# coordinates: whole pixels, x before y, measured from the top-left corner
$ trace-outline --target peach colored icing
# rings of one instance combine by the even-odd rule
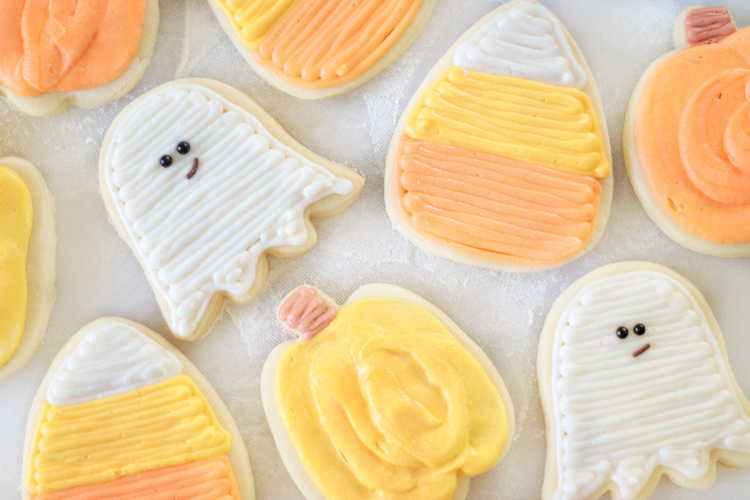
[[[285,16],[260,45],[254,56],[257,62],[274,73],[285,82],[294,86],[309,89],[321,89],[350,81],[361,74],[386,52],[399,38],[408,26],[421,4],[421,0],[302,0]]]
[[[30,496],[31,500],[97,500],[101,499],[120,500],[240,500],[240,493],[230,464],[226,455],[158,469],[127,476],[108,482],[81,486],[55,492]]]
[[[495,261],[521,265],[547,265],[559,262],[577,253],[584,247],[596,228],[601,194],[601,182],[592,177],[567,173],[490,154],[472,151],[452,146],[414,140],[404,137],[400,144],[394,181],[398,205],[403,217],[412,228],[430,240],[467,255]]]
[[[72,91],[105,84],[117,78],[128,66],[135,55],[140,41],[145,12],[145,0],[118,1],[112,0],[0,0],[0,84],[16,95],[33,96],[52,91]]]
[[[696,46],[679,52],[666,60],[653,71],[642,89],[635,115],[635,141],[644,174],[656,201],[665,213],[682,227],[701,238],[721,243],[750,242],[750,155],[747,148],[749,143],[750,83],[750,28],[745,28],[717,43]]]
[[[326,327],[336,316],[337,310],[334,306],[330,305],[311,288],[299,287],[282,303],[278,310],[278,318],[283,322],[300,333],[303,340],[309,340]]]
[[[698,45],[718,42],[736,31],[727,7],[718,6],[720,7],[697,8],[689,11],[685,19],[686,37],[686,47],[692,47]]]

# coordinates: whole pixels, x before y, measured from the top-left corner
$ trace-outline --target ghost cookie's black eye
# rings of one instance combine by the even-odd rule
[[[176,149],[178,153],[184,155],[190,152],[190,145],[187,141],[182,141],[177,145]]]
[[[646,330],[646,327],[642,324],[638,323],[640,324],[636,324],[633,328],[633,332],[637,335],[641,335],[645,334]]]
[[[617,328],[616,333],[617,337],[621,339],[625,339],[628,336],[629,332],[627,328],[623,326],[621,326]]]
[[[166,168],[172,165],[173,161],[172,157],[169,155],[163,155],[160,159],[160,164],[161,166]]]

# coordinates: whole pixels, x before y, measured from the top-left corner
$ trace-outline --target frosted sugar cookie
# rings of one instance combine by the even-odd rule
[[[694,7],[678,16],[673,31],[676,49],[653,62],[646,70],[633,91],[624,127],[624,152],[629,175],[635,191],[646,212],[664,233],[681,245],[696,252],[725,257],[750,256],[750,27],[737,31],[727,9],[723,7],[703,8]]]
[[[266,252],[281,257],[295,256],[311,248],[317,240],[311,217],[336,215],[356,199],[364,180],[351,169],[321,158],[300,145],[248,96],[229,86],[212,80],[195,79],[171,82],[151,90],[124,109],[110,127],[100,154],[100,184],[105,204],[115,226],[134,251],[147,276],[170,330],[182,340],[194,340],[207,332],[225,301],[246,302],[259,293],[267,278]]]
[[[286,93],[305,99],[320,99],[344,93],[366,82],[388,66],[416,39],[431,13],[436,0],[365,0],[354,2],[347,0],[208,0],[222,27],[247,62],[264,79]]]
[[[649,497],[663,474],[683,487],[706,488],[714,482],[717,462],[733,467],[750,466],[750,405],[732,375],[720,329],[703,295],[683,277],[660,265],[644,262],[625,262],[601,267],[575,282],[556,300],[546,320],[540,340],[537,369],[541,397],[546,420],[547,454],[542,500],[595,500],[608,492],[614,500],[643,500]]]
[[[279,345],[265,362],[261,383],[264,408],[280,454],[292,478],[307,499],[391,499],[460,500],[466,498],[470,477],[487,471],[502,459],[511,443],[515,424],[511,401],[502,379],[483,351],[441,311],[418,296],[394,285],[372,284],[357,289],[342,307],[334,304],[325,294],[311,287],[300,287],[285,298],[277,312],[283,328],[301,338]]]
[[[54,360],[33,402],[27,427],[22,492],[23,500],[110,499],[159,499],[254,500],[253,478],[244,444],[234,422],[219,397],[200,373],[183,355],[156,333],[139,324],[119,318],[108,317],[92,322],[72,337]]]
[[[4,34],[0,40],[0,95],[5,96],[9,103],[24,113],[35,116],[49,116],[63,111],[70,106],[88,108],[102,106],[127,94],[144,75],[154,48],[159,21],[158,0],[133,0],[125,2],[114,0],[103,0],[91,2],[38,2],[31,0],[0,0],[0,32]]]
[[[30,162],[17,158],[0,158],[0,380],[10,376],[26,364],[41,343],[46,330],[54,299],[55,285],[55,239],[53,202],[45,181],[40,172]]]
[[[487,15],[466,32],[431,70],[403,114],[391,143],[385,171],[385,202],[391,221],[411,242],[427,252],[464,263],[506,271],[527,272],[549,269],[575,260],[595,245],[601,236],[609,215],[612,193],[611,155],[603,111],[594,79],[578,47],[562,25],[547,9],[532,0],[517,0],[504,5]]]

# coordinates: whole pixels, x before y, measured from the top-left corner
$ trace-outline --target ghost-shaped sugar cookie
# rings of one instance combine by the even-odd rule
[[[546,500],[596,500],[608,491],[614,500],[648,499],[663,474],[681,486],[697,488],[710,487],[716,476],[716,461],[731,466],[750,466],[750,405],[732,375],[722,336],[712,312],[700,292],[683,277],[663,266],[644,262],[625,262],[601,267],[578,280],[557,299],[545,323],[540,343],[537,367],[540,391],[546,420],[547,457],[542,498]]]
[[[105,205],[118,230],[131,247],[145,271],[170,330],[179,338],[192,341],[205,333],[220,310],[225,298],[234,302],[247,302],[259,292],[267,278],[266,252],[285,258],[299,254],[314,246],[316,235],[310,217],[335,215],[352,203],[361,189],[364,180],[352,170],[319,157],[295,141],[250,98],[231,87],[213,80],[172,81],[147,93],[126,107],[109,128],[100,156],[100,183]]]
[[[52,363],[32,404],[26,431],[22,500],[125,499],[155,500],[160,499],[253,500],[255,496],[252,473],[243,440],[229,412],[208,382],[188,359],[156,333],[141,325],[121,318],[105,317],[90,323],[70,338]]]
[[[341,307],[318,289],[304,286],[287,295],[276,314],[284,329],[300,338],[279,345],[264,364],[261,385],[264,409],[282,459],[297,486],[308,500],[390,499],[431,500],[463,500],[467,495],[470,477],[487,472],[504,457],[513,439],[514,419],[511,401],[501,377],[483,351],[440,310],[415,294],[393,285],[372,284],[359,287]]]
[[[88,108],[102,106],[127,94],[139,81],[149,65],[156,41],[159,22],[159,0],[105,0],[73,2],[62,1],[0,0],[0,31],[3,35],[0,41],[0,95],[21,112],[34,116],[49,116],[63,111],[70,106]]]

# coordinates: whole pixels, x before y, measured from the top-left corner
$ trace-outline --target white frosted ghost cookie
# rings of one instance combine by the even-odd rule
[[[264,366],[261,382],[263,404],[279,453],[293,479],[307,500],[392,499],[429,500],[461,500],[467,497],[470,477],[488,471],[504,457],[513,439],[514,419],[511,401],[501,377],[483,351],[440,310],[415,294],[393,285],[372,284],[358,288],[341,307],[315,288],[303,286],[288,294],[276,312],[281,325],[300,339],[283,343],[273,350]]]
[[[22,487],[22,500],[129,499],[151,500],[199,498],[203,500],[253,500],[255,496],[252,473],[242,438],[228,411],[208,382],[188,360],[158,334],[139,324],[119,318],[105,317],[88,324],[68,341],[54,360],[33,402],[27,426]]]
[[[627,169],[634,189],[647,214],[665,234],[684,247],[697,252],[723,257],[750,257],[750,26],[738,31],[726,7],[691,7],[678,16],[672,31],[676,49],[653,61],[638,82],[631,97],[624,125],[624,150]]]
[[[601,237],[609,215],[613,186],[610,145],[601,101],[594,78],[574,40],[550,11],[533,0],[516,0],[503,5],[481,19],[452,46],[427,75],[401,117],[391,142],[385,170],[385,205],[395,228],[422,250],[462,263],[511,272],[530,272],[551,269],[575,260],[593,247]]]
[[[249,65],[264,79],[286,93],[304,99],[321,99],[344,93],[368,81],[387,67],[415,41],[429,17],[436,0],[363,0],[355,2],[348,0],[208,0],[220,24]]]
[[[55,233],[53,201],[45,181],[40,172],[28,161],[17,158],[0,158],[0,380],[10,376],[27,363],[41,343],[45,333],[53,304],[55,291]]]
[[[158,0],[100,0],[92,2],[49,2],[46,6],[30,0],[0,0],[0,32],[3,36],[0,46],[0,96],[4,96],[10,104],[24,113],[34,116],[49,116],[63,111],[70,106],[89,108],[102,106],[127,94],[143,76],[150,61],[156,40],[159,21]]]
[[[225,299],[243,304],[258,294],[267,279],[266,253],[281,257],[297,256],[313,246],[317,237],[310,218],[337,214],[354,201],[365,181],[351,169],[319,157],[295,141],[248,96],[229,86],[212,80],[196,79],[171,82],[153,89],[126,107],[111,125],[100,154],[100,183],[105,205],[118,231],[132,248],[148,278],[169,328],[179,339],[194,340],[209,330]]]
[[[750,405],[732,374],[721,332],[706,300],[690,282],[665,266],[644,262],[625,262],[601,267],[575,282],[556,300],[546,320],[540,340],[537,369],[541,398],[546,420],[547,456],[542,496],[544,500],[596,500],[607,492],[616,500],[643,500],[649,497],[663,474],[683,487],[706,488],[714,482],[717,462],[730,466],[750,466]]]

